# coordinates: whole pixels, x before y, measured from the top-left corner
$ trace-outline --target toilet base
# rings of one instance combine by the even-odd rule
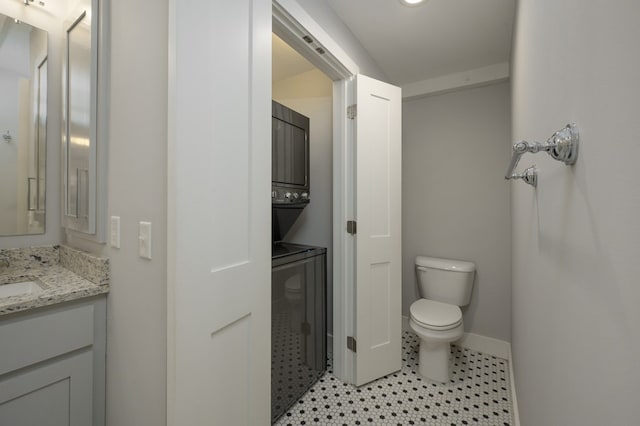
[[[450,382],[451,377],[451,361],[450,344],[447,342],[439,342],[431,344],[421,340],[419,347],[419,358],[418,371],[421,376],[442,383]]]
[[[427,329],[416,323],[410,317],[409,324],[410,328],[415,332],[420,341],[419,350],[418,367],[418,371],[420,375],[428,379],[445,384],[451,380],[451,373],[452,367],[451,358],[450,343],[455,341],[462,337],[464,330],[462,322],[454,329],[436,331]]]

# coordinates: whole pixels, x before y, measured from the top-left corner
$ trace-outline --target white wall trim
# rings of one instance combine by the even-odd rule
[[[513,412],[512,411],[514,423],[515,426],[520,426],[519,412],[518,407],[516,394],[516,390],[514,373],[512,353],[511,349],[511,345],[509,343],[509,351],[508,355],[510,382],[511,393]]]
[[[353,259],[355,259],[353,238],[345,232],[345,226],[340,226],[353,217],[353,158],[353,125],[352,120],[347,120],[347,105],[353,103],[354,92],[351,78],[334,82],[333,89],[333,124],[334,128],[333,139],[333,321],[333,372],[335,376],[345,383],[353,383],[354,364],[355,360],[354,353],[347,349],[346,342],[347,336],[354,336],[354,314],[353,290],[354,264]]]
[[[480,335],[472,333],[464,333],[462,338],[455,343],[462,347],[480,352],[507,360],[510,360],[510,343],[505,341]],[[408,322],[408,316],[402,316],[402,331],[411,331]]]
[[[504,82],[510,77],[509,62],[504,62],[488,66],[446,75],[416,82],[406,84],[402,86],[403,100],[409,100],[463,89],[467,89],[477,87]]]
[[[519,414],[517,402],[515,382],[512,357],[511,346],[509,342],[504,341],[472,333],[464,333],[463,337],[455,343],[462,347],[480,352],[507,360],[509,365],[509,372],[514,424],[516,426],[520,426]],[[402,316],[402,331],[411,331],[409,325],[407,316]]]

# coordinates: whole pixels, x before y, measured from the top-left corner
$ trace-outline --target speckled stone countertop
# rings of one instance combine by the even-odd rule
[[[26,281],[35,281],[44,290],[39,293],[4,297],[0,297],[0,316],[101,294],[106,294],[109,290],[109,264],[108,259],[101,258],[64,246],[46,246],[15,249],[0,249],[0,285]]]

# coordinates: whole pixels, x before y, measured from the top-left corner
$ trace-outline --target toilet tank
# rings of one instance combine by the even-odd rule
[[[466,306],[470,301],[476,265],[472,262],[457,260],[435,258],[422,256],[418,256],[415,263],[418,285],[421,297],[432,300],[459,306]]]

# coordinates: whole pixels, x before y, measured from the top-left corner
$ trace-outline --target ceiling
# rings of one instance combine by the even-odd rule
[[[314,0],[327,2],[350,29],[391,82],[397,85],[404,85],[450,74],[477,69],[491,65],[509,62],[510,56],[515,0],[427,0],[425,4],[417,7],[406,7],[401,5],[399,0]],[[272,80],[276,82],[314,69],[313,65],[277,36],[273,35],[273,67]]]
[[[311,70],[315,69],[314,65],[309,62],[301,55],[276,35],[272,33],[272,82],[277,82]]]
[[[316,0],[326,1],[357,38],[392,83],[402,85],[454,73],[471,70],[509,61],[511,49],[512,32],[515,9],[515,0],[429,0],[417,7],[408,7],[401,5],[399,0]]]

